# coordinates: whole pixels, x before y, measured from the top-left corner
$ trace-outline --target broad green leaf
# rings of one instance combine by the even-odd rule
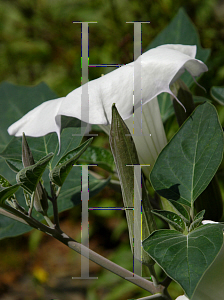
[[[196,211],[200,211],[206,208],[206,218],[209,220],[219,221],[222,215],[223,209],[223,203],[220,190],[219,185],[217,181],[216,174],[210,182],[206,188],[199,196],[196,200],[194,204]],[[190,115],[194,111],[195,107],[194,101],[191,93],[187,86],[179,79],[174,83],[175,89],[175,94],[184,106],[186,110],[186,114],[182,108],[175,100],[173,103],[174,108],[177,121],[180,127]],[[195,224],[194,223],[190,229],[194,228]],[[212,198],[212,203],[211,201]]]
[[[89,139],[78,147],[72,150],[71,150],[62,157],[51,171],[49,175],[51,181],[55,183],[57,185],[61,187],[72,168],[75,163],[79,158],[85,151],[91,143],[93,138]]]
[[[19,86],[6,82],[0,83],[0,111],[4,112],[1,116],[0,146],[0,151],[2,151],[12,138],[7,132],[7,128],[14,122],[16,121],[29,111],[43,102],[47,100],[54,99],[58,97],[45,83],[41,83],[36,86],[29,87],[25,86]]]
[[[132,208],[134,205],[134,180],[136,180],[134,177],[134,165],[139,165],[137,153],[133,140],[130,134],[130,132],[125,123],[120,116],[114,104],[112,107],[112,118],[111,129],[109,138],[110,144],[117,170],[121,185],[124,207],[128,207]],[[143,203],[142,212],[142,219],[143,239],[156,229],[154,218],[151,212],[151,206],[149,200],[145,191],[142,192],[142,198],[139,190],[135,191],[138,195],[138,199],[142,199],[142,205]],[[130,244],[133,252],[134,223],[133,220],[133,210],[125,210],[129,232]],[[144,263],[148,263],[152,264],[151,259],[145,254],[143,254],[142,261]],[[144,185],[141,186],[145,189]]]
[[[106,149],[94,146],[89,146],[79,159],[79,163],[96,164],[100,167],[108,171],[112,172],[114,168],[114,164],[113,155]]]
[[[9,196],[12,196],[18,189],[20,185],[18,184],[2,189],[0,192],[0,206],[4,206],[6,198],[7,199],[11,197]]]
[[[207,102],[211,103],[213,102],[209,99],[205,97],[201,96],[194,96],[193,94],[193,99],[195,104],[201,104],[205,102]]]
[[[150,176],[151,182],[155,190],[164,198],[173,200],[191,207],[196,199],[208,185],[215,174],[222,160],[223,150],[223,132],[219,122],[216,110],[210,103],[204,103],[196,108],[192,114],[185,122],[177,133],[162,151],[158,157]]]
[[[181,217],[177,214],[173,212],[164,210],[152,210],[152,214],[153,213],[161,218],[174,228],[176,230],[182,233],[185,229],[185,224]]]
[[[193,45],[197,45],[197,53],[196,58],[205,62],[208,58],[210,54],[210,49],[203,49],[200,44],[199,36],[197,30],[192,22],[186,13],[183,8],[180,8],[176,16],[172,20],[168,26],[151,42],[148,49],[149,49],[165,44],[174,44]],[[180,78],[189,86],[194,82],[191,76],[186,71]]]
[[[223,232],[221,226],[212,224],[209,224],[199,227],[187,235],[181,233],[173,230],[166,230],[166,229],[153,232],[147,239],[143,241],[143,249],[160,265],[167,275],[179,283],[185,291],[187,296],[191,298],[197,285],[205,272],[217,256],[223,244]]]
[[[210,93],[214,100],[216,100],[219,104],[224,105],[224,87],[219,87],[213,86],[211,89]]]
[[[51,153],[46,156],[42,158],[36,163],[35,164],[25,168],[18,172],[16,176],[17,183],[21,184],[21,186],[25,189],[31,194],[35,191],[36,188],[38,183],[40,180],[47,165],[52,158],[53,157],[53,153]]]

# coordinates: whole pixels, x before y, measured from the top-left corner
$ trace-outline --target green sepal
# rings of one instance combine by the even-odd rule
[[[34,193],[34,207],[36,211],[42,213],[43,215],[47,215],[47,211],[49,206],[48,203],[47,193],[45,189],[41,183],[42,182],[38,182],[36,189]]]
[[[28,167],[35,164],[35,163],[32,153],[28,144],[24,133],[23,132],[22,141],[22,159],[23,165],[24,167]]]
[[[49,174],[49,177],[52,182],[61,187],[72,168],[75,163],[79,158],[85,151],[91,143],[93,139],[94,138],[90,138],[78,147],[68,152],[60,159],[56,165],[51,171]]]
[[[133,207],[134,191],[134,165],[139,165],[139,162],[135,145],[129,130],[124,122],[120,116],[114,104],[112,107],[112,116],[111,129],[109,139],[112,152],[117,170],[121,185],[124,207]],[[151,212],[152,208],[148,197],[144,182],[143,181],[142,188],[142,235],[144,239],[152,232],[156,229],[156,225],[154,217]],[[133,210],[125,210],[129,233],[130,244],[133,252],[134,223],[133,220]],[[143,252],[142,258],[142,262],[146,264],[154,264],[154,262],[147,254]]]
[[[164,210],[158,210],[154,209],[156,210],[152,210],[152,214],[153,213],[165,221],[170,225],[176,230],[182,233],[184,232],[185,228],[185,224],[181,217],[177,214],[173,212]]]
[[[20,186],[20,184],[18,184],[2,189],[0,192],[0,206],[5,207],[6,205],[5,206],[5,201],[11,197],[18,189]]]
[[[42,158],[36,163],[35,164],[25,168],[18,172],[16,176],[17,183],[19,184],[31,194],[34,192],[37,186],[37,185],[41,178],[43,173],[47,166],[47,165],[51,159],[54,155],[53,153],[49,153],[49,154]]]

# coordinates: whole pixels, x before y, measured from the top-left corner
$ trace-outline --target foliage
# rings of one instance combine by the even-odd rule
[[[29,216],[32,211],[32,218],[38,222],[43,221],[43,216],[37,211],[32,210],[32,195],[40,182],[45,187],[49,202],[48,217],[54,216],[54,226],[58,226],[54,200],[56,199],[59,213],[81,204],[81,168],[73,168],[73,164],[97,164],[107,179],[89,173],[89,190],[90,199],[110,183],[110,175],[116,179],[116,168],[120,176],[123,198],[127,197],[130,205],[133,199],[133,173],[129,167],[128,174],[118,168],[131,162],[138,165],[138,160],[132,159],[135,152],[132,141],[124,134],[118,135],[122,121],[116,129],[112,126],[111,137],[111,151],[91,145],[92,139],[85,140],[80,134],[79,120],[63,119],[60,145],[54,133],[38,138],[26,138],[36,163],[24,168],[22,158],[22,142],[20,138],[10,138],[6,130],[8,126],[36,106],[46,100],[56,98],[56,94],[44,83],[38,83],[43,80],[62,97],[80,83],[80,25],[70,23],[78,19],[84,21],[97,20],[99,24],[90,24],[90,63],[127,63],[132,60],[132,48],[133,26],[123,21],[148,20],[150,11],[151,25],[142,25],[143,40],[142,44],[143,50],[165,43],[196,44],[198,47],[197,58],[208,62],[209,72],[200,79],[200,83],[212,94],[205,96],[200,90],[193,85],[193,79],[187,74],[183,74],[182,79],[198,95],[193,97],[196,109],[177,132],[177,126],[174,120],[175,114],[172,101],[165,93],[159,96],[159,101],[163,122],[170,141],[159,155],[150,177],[151,185],[146,177],[146,185],[142,186],[146,201],[153,197],[148,207],[154,206],[153,214],[164,220],[171,229],[164,229],[156,217],[159,230],[150,229],[143,243],[143,249],[151,256],[150,261],[156,262],[166,274],[180,284],[189,298],[193,295],[198,283],[218,254],[223,244],[222,226],[215,224],[202,225],[205,211],[196,212],[194,203],[200,195],[215,209],[211,196],[207,197],[204,194],[214,175],[218,177],[216,189],[222,187],[219,183],[223,176],[223,132],[220,123],[223,124],[223,87],[218,86],[224,79],[222,67],[217,73],[217,69],[223,62],[223,45],[220,41],[221,30],[217,30],[224,21],[219,16],[219,22],[213,22],[218,15],[219,4],[208,0],[202,5],[198,3],[193,11],[194,1],[188,1],[185,5],[186,14],[183,8],[178,10],[183,1],[134,2],[127,5],[126,1],[109,1],[103,5],[100,1],[41,1],[38,5],[28,1],[20,1],[16,4],[12,1],[2,1],[0,14],[3,18],[4,25],[1,29],[3,44],[1,48],[0,71],[0,79],[8,80],[18,84],[39,84],[32,87],[17,86],[7,82],[1,83],[0,88],[1,124],[0,139],[0,162],[1,174],[0,207],[9,213],[0,217],[0,238],[12,237],[30,231]],[[121,293],[127,293],[133,290],[120,282],[108,298],[119,297]],[[109,71],[109,68],[91,68],[89,78],[93,79]],[[169,208],[159,207],[153,188],[162,197],[168,199]],[[126,254],[124,250],[117,250],[117,259],[119,265]],[[147,216],[154,225],[151,208]],[[201,43],[198,33],[193,24],[192,19],[200,31]],[[215,107],[210,102],[214,100],[220,116],[220,121]],[[48,227],[52,230],[52,221],[48,218]],[[14,212],[17,220],[9,218]],[[211,56],[209,50],[202,48],[200,43],[206,48],[211,48]],[[97,297],[90,289],[92,297]],[[130,157],[126,154],[131,148]],[[22,216],[26,222],[21,223]],[[113,282],[109,276],[108,282]],[[122,259],[118,259],[121,252]]]

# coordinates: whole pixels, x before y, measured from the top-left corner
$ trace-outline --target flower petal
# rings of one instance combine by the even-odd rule
[[[8,132],[10,135],[21,136],[23,135],[23,131],[27,136],[39,137],[47,134],[55,131],[60,139],[61,117],[58,113],[59,108],[64,97],[48,101],[47,101],[38,106],[29,112],[19,120],[13,124],[8,128]]]
[[[140,164],[151,165],[142,169],[148,179],[150,173],[159,154],[164,147],[167,143],[167,141],[162,121],[159,107],[157,98],[154,98],[149,102],[145,104],[142,108],[142,135],[136,136],[138,135],[133,135],[133,139],[135,143],[137,151],[139,158]],[[130,118],[125,120],[125,122],[129,128],[130,132],[133,132],[133,117],[131,116]],[[138,127],[141,128],[141,120],[137,119]],[[138,112],[136,115],[141,116]],[[141,109],[140,106],[137,111]]]
[[[53,131],[60,133],[60,116],[64,115],[80,119],[91,124],[109,124],[111,120],[111,107],[114,102],[123,120],[129,118],[133,112],[133,87],[134,61],[100,78],[88,82],[89,105],[89,117],[83,117],[81,114],[81,102],[82,86],[69,93],[66,97],[46,102],[30,112],[14,124],[8,128],[8,132],[17,136],[21,136],[23,131],[27,136],[41,136]],[[174,81],[187,69],[192,76],[197,76],[208,70],[204,63],[194,58],[196,50],[196,46],[173,45],[163,45],[146,52],[137,59],[141,64],[141,74],[139,74],[139,84],[141,77],[142,100],[142,104],[147,103],[161,93],[166,92],[171,93],[169,86]],[[136,99],[140,107],[141,99]],[[84,111],[88,109],[83,106]]]
[[[183,296],[179,296],[179,297],[175,299],[178,300],[188,300],[190,299],[185,296],[186,295],[181,295]]]

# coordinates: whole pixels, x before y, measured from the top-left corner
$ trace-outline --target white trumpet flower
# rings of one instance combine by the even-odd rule
[[[114,102],[121,116],[127,123],[131,132],[133,127],[133,107],[134,61],[95,80],[88,82],[89,106],[89,112],[88,117],[81,115],[81,110],[86,111],[81,102],[82,86],[74,90],[65,97],[47,101],[43,103],[29,112],[23,117],[8,128],[9,135],[22,136],[23,132],[28,136],[39,137],[55,131],[60,139],[61,117],[63,115],[77,118],[90,124],[107,125],[111,123],[111,107]],[[157,101],[156,96],[163,92],[167,92],[176,98],[170,90],[170,85],[177,80],[186,69],[193,77],[198,76],[207,70],[206,65],[195,58],[196,52],[196,46],[176,45],[163,45],[147,51],[139,57],[141,68],[138,78],[141,78],[141,99],[134,99],[139,107],[135,106],[135,109],[141,109],[142,102],[142,126],[143,136],[134,136],[134,139],[141,164],[149,164],[153,165],[159,153],[166,144],[166,139]]]

